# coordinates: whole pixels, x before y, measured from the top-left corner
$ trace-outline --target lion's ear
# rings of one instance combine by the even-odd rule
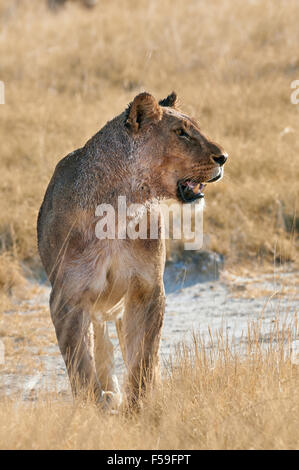
[[[170,93],[165,99],[159,101],[159,105],[165,107],[174,107],[175,109],[177,102],[177,96],[175,92]]]
[[[144,92],[135,97],[133,101],[129,106],[127,112],[126,126],[136,133],[141,129],[145,129],[150,125],[154,123],[159,121],[162,117],[163,112],[154,97],[148,93]]]

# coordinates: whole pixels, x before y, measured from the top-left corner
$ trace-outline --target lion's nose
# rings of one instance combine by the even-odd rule
[[[213,160],[221,166],[223,166],[227,160],[228,156],[227,154],[223,154],[218,156],[213,156]]]

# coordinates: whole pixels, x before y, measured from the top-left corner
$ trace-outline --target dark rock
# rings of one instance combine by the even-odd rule
[[[173,292],[200,282],[213,281],[219,279],[220,272],[224,264],[224,256],[217,253],[209,251],[202,251],[198,252],[184,251],[180,260],[174,262],[169,259],[166,263],[164,277],[164,281],[166,293]]]

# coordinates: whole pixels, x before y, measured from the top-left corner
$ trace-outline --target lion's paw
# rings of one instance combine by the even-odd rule
[[[113,413],[117,412],[121,405],[122,401],[122,397],[121,393],[117,393],[110,391],[103,391],[101,397],[99,401],[99,405],[106,411]]]

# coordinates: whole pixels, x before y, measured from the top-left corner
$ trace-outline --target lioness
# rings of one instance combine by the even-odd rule
[[[39,252],[51,285],[50,309],[60,349],[65,362],[74,394],[91,391],[94,399],[109,407],[113,401],[120,402],[120,391],[113,369],[113,348],[108,336],[106,320],[115,320],[123,358],[128,370],[127,398],[129,403],[135,403],[146,386],[159,377],[159,361],[158,354],[164,310],[164,297],[163,275],[165,259],[164,241],[161,236],[161,221],[159,227],[159,233],[157,239],[99,239],[95,234],[97,206],[102,203],[110,204],[117,210],[118,195],[125,196],[129,203],[143,203],[148,217],[152,202],[166,198],[177,198],[183,203],[188,203],[202,197],[205,184],[219,180],[223,174],[223,167],[228,155],[217,145],[204,136],[196,122],[176,108],[177,94],[173,93],[158,103],[152,95],[144,92],[135,97],[126,110],[109,122],[81,148],[69,154],[59,162],[47,189],[39,214],[37,227]]]

